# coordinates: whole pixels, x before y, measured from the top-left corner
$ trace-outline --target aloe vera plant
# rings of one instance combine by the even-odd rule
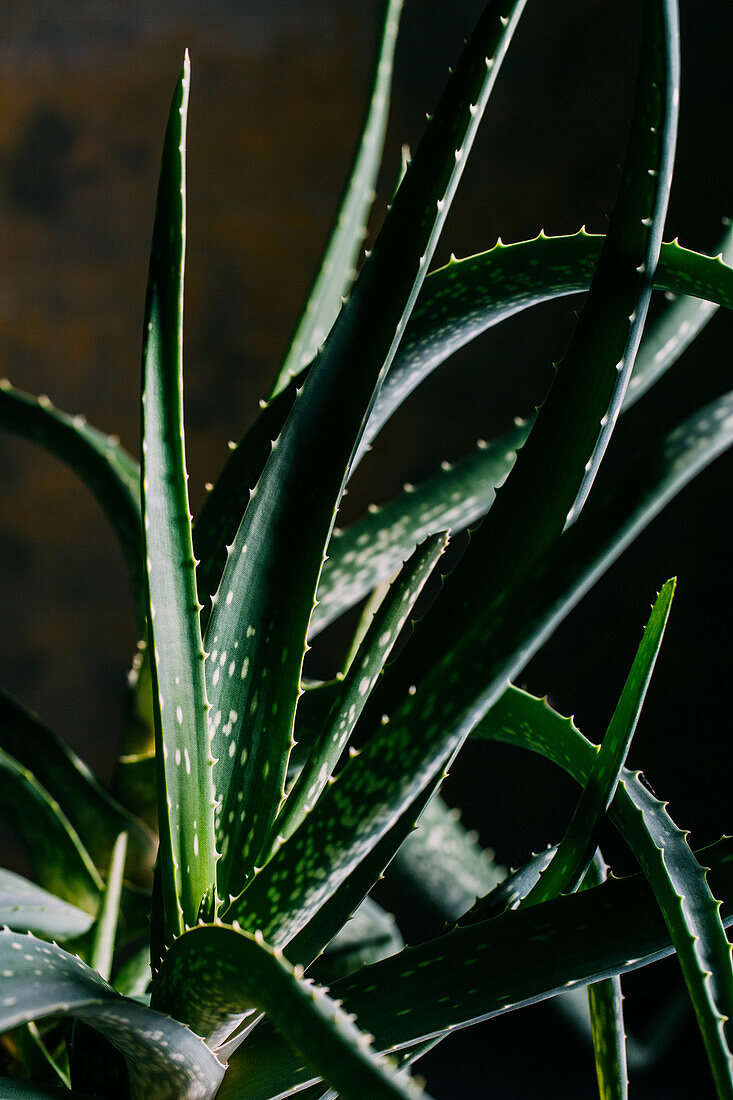
[[[661,240],[672,179],[679,94],[678,23],[676,0],[645,0],[635,106],[618,195],[605,237],[581,232],[502,245],[430,272],[433,251],[526,0],[489,0],[406,167],[372,250],[359,257],[379,166],[401,0],[386,0],[372,95],[361,144],[324,261],[268,402],[236,447],[195,520],[189,509],[183,422],[183,296],[186,223],[185,152],[190,73],[187,56],[175,90],[164,143],[145,308],[140,463],[109,436],[4,382],[0,386],[0,422],[64,460],[96,495],[125,551],[142,642],[134,664],[130,733],[112,795],[42,721],[6,694],[0,695],[0,805],[27,847],[33,878],[0,871],[1,1096],[252,1100],[407,1097],[424,1093],[412,1063],[455,1029],[586,986],[591,1041],[602,1100],[626,1097],[628,1078],[621,981],[625,972],[676,952],[719,1098],[732,1098],[733,967],[724,927],[733,920],[733,847],[727,838],[698,853],[626,760],[669,617],[676,582],[662,584],[607,727],[592,742],[548,704],[510,683],[592,584],[679,490],[733,443],[733,394],[723,394],[621,464],[600,486],[594,484],[618,417],[672,366],[718,305],[733,309],[732,239],[715,258]],[[585,293],[573,335],[538,412],[341,530],[335,520],[350,477],[382,426],[432,371],[479,333],[542,300]],[[562,836],[509,874],[454,817],[439,793],[448,768],[467,739],[514,744],[566,770],[581,789]],[[364,600],[360,621],[335,679],[315,683],[304,674],[305,652],[324,627]],[[406,947],[397,922],[371,895],[385,873],[446,924],[442,933]],[[597,845],[606,820],[619,832],[639,867],[636,874],[613,879]],[[437,585],[449,536],[471,527],[471,538]],[[677,296],[652,325],[645,322],[654,289]]]

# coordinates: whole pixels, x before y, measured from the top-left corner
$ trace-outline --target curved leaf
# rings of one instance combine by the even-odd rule
[[[192,929],[176,940],[168,953],[155,982],[154,1004],[185,1011],[185,1019],[215,1048],[231,1017],[237,1018],[256,1007],[266,1012],[291,1043],[346,1100],[394,1100],[425,1095],[407,1079],[398,1077],[393,1067],[371,1051],[368,1037],[355,1026],[354,1022],[324,990],[301,978],[281,956],[271,950],[260,937],[252,937],[235,928],[208,925]]]
[[[388,419],[425,378],[455,352],[492,326],[538,303],[588,290],[606,237],[588,234],[582,228],[577,234],[554,236],[541,235],[531,240],[507,244],[500,241],[488,251],[448,263],[428,275],[399,350],[375,402],[360,445],[360,458]],[[681,247],[677,241],[662,244],[653,289],[681,296],[644,332],[622,407],[625,411],[675,362],[720,305],[733,308],[733,281],[729,265],[733,259],[733,228],[720,242],[720,254],[709,257]]]
[[[69,1016],[88,1024],[103,1035],[126,1057],[134,1100],[213,1100],[225,1069],[203,1042],[181,1024],[134,1001],[120,997],[95,971],[57,946],[6,931],[0,933],[0,971],[2,978],[0,997],[0,1030],[5,1031],[22,1023],[54,1016]]]

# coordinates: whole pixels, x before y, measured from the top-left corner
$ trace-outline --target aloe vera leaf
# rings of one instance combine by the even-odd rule
[[[724,1021],[731,1016],[733,1005],[733,971],[730,952],[721,921],[718,904],[712,896],[705,873],[686,843],[686,835],[672,822],[662,804],[638,781],[637,776],[624,770],[608,813],[633,851],[652,888],[671,935],[695,1011],[720,1097],[732,1093],[731,1060],[724,1032]],[[585,784],[595,763],[596,749],[577,731],[571,721],[556,714],[545,702],[511,687],[477,727],[475,736],[506,741],[545,755]]]
[[[399,350],[374,405],[360,445],[360,458],[388,419],[422,381],[447,358],[484,331],[527,308],[556,297],[588,290],[605,237],[588,234],[582,229],[576,234],[549,237],[542,232],[536,239],[508,244],[500,241],[489,251],[451,262],[428,275]],[[720,255],[708,257],[681,247],[677,241],[662,244],[654,280],[655,290],[682,295],[643,335],[622,408],[627,409],[673,364],[721,304],[730,308],[733,301],[729,265],[733,258],[733,231],[729,230],[720,243]]]
[[[139,472],[137,464],[121,445],[117,438],[101,432],[87,424],[83,416],[71,416],[55,408],[46,396],[34,397],[12,386],[6,378],[0,381],[0,426],[37,443],[66,463],[82,480],[95,496],[116,534],[125,555],[133,587],[139,630],[144,631],[145,611]]]
[[[504,481],[516,458],[516,453],[527,438],[529,428],[526,424],[518,426],[490,444],[480,443],[474,452],[454,464],[444,463],[441,469],[416,486],[408,486],[404,493],[373,509],[359,521],[344,529],[334,529],[329,546],[329,556],[324,565],[318,590],[318,603],[313,612],[309,635],[312,639],[345,610],[357,602],[383,580],[391,578],[417,543],[439,530],[459,531],[483,516],[493,503],[497,487]]]
[[[7,818],[25,845],[36,876],[43,886],[62,899],[86,911],[95,913],[102,887],[102,881],[80,839],[58,804],[28,770],[0,749],[0,814]]]
[[[500,484],[514,462],[510,451],[521,445],[529,431],[529,425],[515,432],[515,438],[506,437],[507,448],[505,453],[501,441],[491,442],[484,452],[486,473],[478,462],[474,472],[466,459],[447,470],[443,482],[437,474],[414,490],[414,495],[402,495],[343,531],[335,530],[329,546],[329,558],[323,568],[311,630],[312,638],[388,574],[391,561],[378,555],[372,560],[368,549],[373,545],[386,550],[392,540],[405,553],[413,543],[410,532],[413,524],[419,538],[432,529],[431,522],[457,530],[483,515],[494,500],[492,477]],[[728,306],[733,306],[733,272],[720,261],[686,252],[675,245],[663,245],[657,285],[665,286],[667,255],[674,264],[685,257],[678,270],[686,269],[687,275],[675,274],[670,281],[679,290],[686,287]],[[684,327],[693,323],[682,313],[676,335],[664,326],[660,338],[653,332],[643,340],[631,379],[637,378],[640,388],[627,390],[622,411],[647,389],[674,360],[693,330]],[[573,257],[575,246],[585,246],[596,239],[577,236],[568,238],[542,238],[543,245],[562,244],[562,250],[549,261],[551,267],[560,271],[582,261]],[[431,514],[440,499],[450,500],[452,493],[462,493],[469,499],[462,515],[461,496],[455,497],[452,510],[440,518]],[[525,244],[502,247],[503,252],[525,248]],[[424,507],[426,522],[415,522]],[[504,266],[498,265],[497,277],[504,274]],[[495,473],[490,465],[496,456]],[[455,267],[473,261],[460,261]],[[592,267],[588,256],[588,274]]]
[[[127,834],[121,833],[114,846],[99,911],[95,920],[92,931],[91,956],[90,961],[92,966],[103,979],[109,980],[111,973],[119,915],[127,847]]]
[[[508,245],[499,244],[488,252],[453,263],[429,275],[404,338],[373,407],[359,454],[411,390],[452,352],[498,321],[534,303],[589,288],[603,238],[582,232],[566,237],[539,237],[534,240]],[[199,596],[203,603],[215,592],[226,558],[225,546],[232,543],[247,502],[294,399],[297,385],[296,381],[267,406],[231,455],[196,521],[194,533],[198,566]],[[721,260],[683,249],[675,242],[662,245],[655,281],[656,289],[710,299],[714,302],[733,308],[733,273]],[[643,336],[623,405],[622,412],[672,364],[709,315],[703,310],[704,317],[675,313],[682,300],[667,311],[677,316],[677,328],[661,321]],[[312,637],[337,615],[337,605],[330,593],[331,577],[340,573],[344,556],[351,550],[350,533],[343,544],[336,529],[329,544],[329,558],[324,564],[311,631]],[[362,548],[350,572],[358,573],[357,562],[369,555]],[[404,542],[403,557],[422,535]],[[464,522],[468,524],[484,513],[476,508]],[[356,600],[365,594],[366,579],[359,584]],[[345,576],[342,596],[351,592]],[[462,522],[457,518],[452,525],[456,531]],[[508,466],[500,465],[502,478]],[[478,309],[475,302],[483,297],[483,303]]]
[[[258,939],[231,927],[208,925],[189,930],[174,943],[155,981],[154,1004],[175,1006],[186,1005],[186,1022],[204,1036],[215,1050],[224,1009],[228,1008],[237,1015],[257,1008],[266,1012],[288,1041],[345,1100],[390,1100],[427,1095],[370,1049],[370,1040],[329,996],[326,990],[306,980],[281,956]]]
[[[60,940],[70,939],[84,933],[90,928],[93,919],[90,914],[53,894],[21,876],[4,869],[0,869],[0,926],[6,926],[20,932],[30,932],[45,938]]]
[[[616,974],[621,974],[673,953],[670,934],[643,874],[620,880],[612,879],[595,889],[564,896],[453,931],[399,953],[334,984],[331,990],[374,1036],[377,1048],[393,1051],[412,1044]],[[296,1092],[313,1082],[302,1062],[292,1055],[269,1023],[265,1021],[232,1058],[218,1100],[266,1100]],[[710,868],[716,894],[724,898],[723,916],[726,926],[733,924],[733,842],[727,839],[697,854]],[[590,754],[584,770],[587,775],[595,755],[594,748],[582,739]]]
[[[355,266],[366,235],[368,218],[380,165],[388,114],[395,48],[403,0],[386,0],[369,104],[359,147],[329,242],[305,309],[273,388],[272,397],[286,386],[291,376],[297,375],[311,362],[328,333],[356,276]]]
[[[220,895],[238,892],[255,866],[282,797],[307,631],[326,545],[343,488],[347,467],[372,398],[393,356],[418,293],[508,43],[524,5],[524,0],[491,0],[463,52],[350,297],[306,379],[283,430],[273,447],[230,552],[207,632],[207,674],[214,719],[215,786],[222,806],[217,825],[223,854],[217,866]],[[216,721],[237,726],[235,753],[230,757]],[[271,661],[272,651],[282,654],[280,663]],[[292,559],[294,545],[298,547],[297,570]]]
[[[670,579],[663,587],[656,600],[616,708],[567,829],[553,857],[526,898],[525,903],[534,904],[560,893],[568,893],[577,888],[592,859],[598,828],[612,800],[640,714],[662,641],[668,618],[676,582]]]
[[[53,1016],[69,1016],[84,1022],[103,1034],[126,1057],[134,1100],[212,1100],[225,1069],[203,1042],[181,1024],[134,1001],[122,998],[92,969],[62,949],[29,936],[3,931],[0,935],[0,970],[3,978],[0,999],[0,1031],[5,1031],[20,1024]]]
[[[157,848],[152,832],[142,823],[116,802],[99,784],[83,761],[31,712],[22,706],[0,689],[0,748],[7,752],[23,766],[33,771],[34,776],[57,801],[99,869],[107,866],[117,836],[123,831],[129,834],[131,878],[148,885]]]
[[[416,549],[404,565],[376,612],[348,672],[337,684],[337,693],[323,727],[272,828],[278,843],[284,842],[313,807],[330,778],[345,747],[364,704],[395,644],[426,582],[447,545],[447,535],[439,534],[430,537]]]
[[[408,882],[411,890],[417,893],[422,908],[427,909],[439,919],[453,923],[466,914],[478,898],[493,890],[506,875],[506,870],[495,862],[492,852],[480,846],[475,837],[461,825],[459,812],[448,808],[440,796],[436,795],[430,800],[421,816],[416,830],[407,837],[390,865],[388,874]]]
[[[207,721],[207,699],[189,511],[183,433],[182,382],[182,324],[185,235],[185,134],[190,74],[187,54],[171,107],[164,144],[146,298],[143,357],[143,398],[142,491],[149,601],[149,643],[153,673],[161,868],[166,936],[175,935],[196,921],[202,898],[214,880],[215,854],[213,815],[212,760]]]
[[[580,520],[564,534],[556,550],[545,559],[538,571],[536,586],[524,592],[523,623],[520,616],[507,617],[504,623],[516,646],[514,660],[498,664],[497,684],[519,670],[599,576],[677,491],[733,442],[733,394],[716,400],[681,424],[655,448],[642,455],[615,479],[610,494],[595,494]],[[285,861],[299,858],[294,843],[304,843],[315,818],[323,828],[329,811],[323,809],[324,800],[329,800],[348,772],[364,766],[365,759],[384,775],[382,739],[376,734],[359,757],[351,762],[288,844],[280,850],[247,891],[247,910],[254,915],[273,875],[283,875],[291,885],[297,878]],[[481,625],[484,610],[480,606],[466,615],[461,652],[443,674],[447,678],[460,668],[464,677],[473,668],[478,679],[468,693],[475,702],[466,724],[474,725],[486,707],[486,695],[481,695],[490,679],[489,663],[479,657],[485,643],[485,631]],[[405,722],[392,711],[392,699],[379,697],[373,715],[392,714],[388,728],[391,744],[409,728],[420,729],[420,752],[424,751],[430,721],[420,724],[408,710]],[[308,906],[317,909],[326,891],[309,872],[301,877],[303,893],[312,895]],[[440,664],[435,683],[424,696],[447,696],[447,689],[440,679]],[[417,682],[420,661],[397,682],[399,686]],[[388,671],[386,679],[415,643],[415,637]],[[356,789],[360,781],[372,781],[367,770],[350,781]],[[334,854],[333,866],[346,855],[342,845]],[[398,754],[406,768],[406,748],[400,744]],[[295,899],[291,919],[300,921],[296,914],[299,901]],[[400,800],[385,794],[385,799],[398,807]],[[363,803],[359,791],[353,795],[356,806]],[[337,819],[343,812],[342,806],[332,810]],[[347,786],[343,798],[352,798],[352,790]],[[283,919],[272,910],[273,924]],[[436,732],[443,736],[446,726],[444,721]],[[455,696],[458,684],[448,684]],[[395,783],[403,781],[401,767]],[[435,764],[429,767],[442,766],[442,756]],[[413,742],[410,751],[419,751]],[[439,640],[446,645],[444,633]]]

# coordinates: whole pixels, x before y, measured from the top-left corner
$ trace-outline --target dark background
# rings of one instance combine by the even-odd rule
[[[193,75],[189,130],[189,234],[186,312],[187,439],[194,511],[226,458],[226,440],[242,436],[287,346],[345,179],[364,107],[380,4],[375,0],[207,0],[130,2],[4,0],[0,52],[0,375],[111,432],[136,453],[140,328],[159,156],[168,103],[185,45],[191,49]],[[731,597],[728,581],[731,458],[727,455],[685,491],[600,583],[530,666],[520,682],[551,697],[594,740],[604,731],[653,597],[668,575],[680,578],[664,648],[631,754],[698,845],[731,830],[729,681]],[[602,229],[613,202],[633,93],[640,5],[632,0],[529,0],[433,263],[538,233]],[[136,637],[122,559],[93,500],[57,462],[11,436],[1,436],[0,682],[68,739],[102,776],[109,776],[123,716],[126,668]],[[397,416],[360,472],[344,509],[344,521],[472,447],[475,437],[490,437],[539,401],[572,329],[572,304],[567,300],[508,321],[446,364]],[[730,58],[733,11],[723,0],[682,0],[683,88],[677,170],[665,237],[710,251],[731,208]],[[435,1097],[593,1096],[591,1057],[553,1010],[541,1006],[447,1042],[428,1077]],[[464,805],[464,818],[510,864],[560,836],[572,802],[572,791],[551,771],[506,750],[469,746],[446,786],[449,799]],[[479,0],[406,0],[384,170],[372,228],[376,228],[397,173],[401,143],[415,145],[451,64],[482,6]],[[608,455],[609,466],[727,387],[731,321],[719,314],[674,371],[623,419]],[[631,1078],[637,1097],[686,1095],[685,1074],[697,1071],[701,1046],[689,1021],[660,1068]],[[628,979],[628,1015],[641,1030],[677,985],[673,964],[661,964],[655,982]],[[315,653],[316,671],[332,671],[335,650]],[[695,1094],[713,1095],[703,1075]]]

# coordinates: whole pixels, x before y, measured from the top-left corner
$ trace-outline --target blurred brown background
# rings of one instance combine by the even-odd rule
[[[1,1],[0,47],[0,375],[119,436],[135,453],[141,316],[159,156],[168,103],[185,45],[191,50],[193,75],[189,131],[189,232],[186,313],[187,437],[194,509],[225,458],[227,439],[241,437],[281,358],[318,260],[351,158],[365,104],[380,4],[375,0],[178,0]],[[675,609],[634,755],[685,826],[699,823],[696,840],[712,840],[730,824],[730,724],[723,686],[729,678],[727,566],[731,460],[725,457],[683,496],[596,589],[528,671],[525,681],[577,716],[590,737],[605,727],[653,595],[669,574],[681,577]],[[640,4],[632,0],[530,0],[501,75],[436,260],[547,231],[602,230],[612,204],[633,92]],[[0,682],[63,734],[101,774],[108,775],[121,723],[127,662],[136,639],[121,556],[93,501],[62,466],[12,436],[1,436]],[[444,367],[395,419],[356,481],[343,519],[428,473],[443,458],[455,458],[539,401],[572,327],[572,306],[566,301],[504,324]],[[682,1],[683,95],[676,178],[666,234],[710,250],[731,207],[729,44],[733,12],[724,0]],[[375,229],[398,172],[401,143],[415,145],[451,64],[482,5],[478,0],[407,0],[397,58],[394,96]],[[566,819],[569,795],[533,764],[530,779],[511,779],[513,760],[470,749],[448,792],[467,804],[466,817],[510,861],[555,837]],[[608,462],[729,386],[731,320],[719,315],[677,369],[620,425]]]

